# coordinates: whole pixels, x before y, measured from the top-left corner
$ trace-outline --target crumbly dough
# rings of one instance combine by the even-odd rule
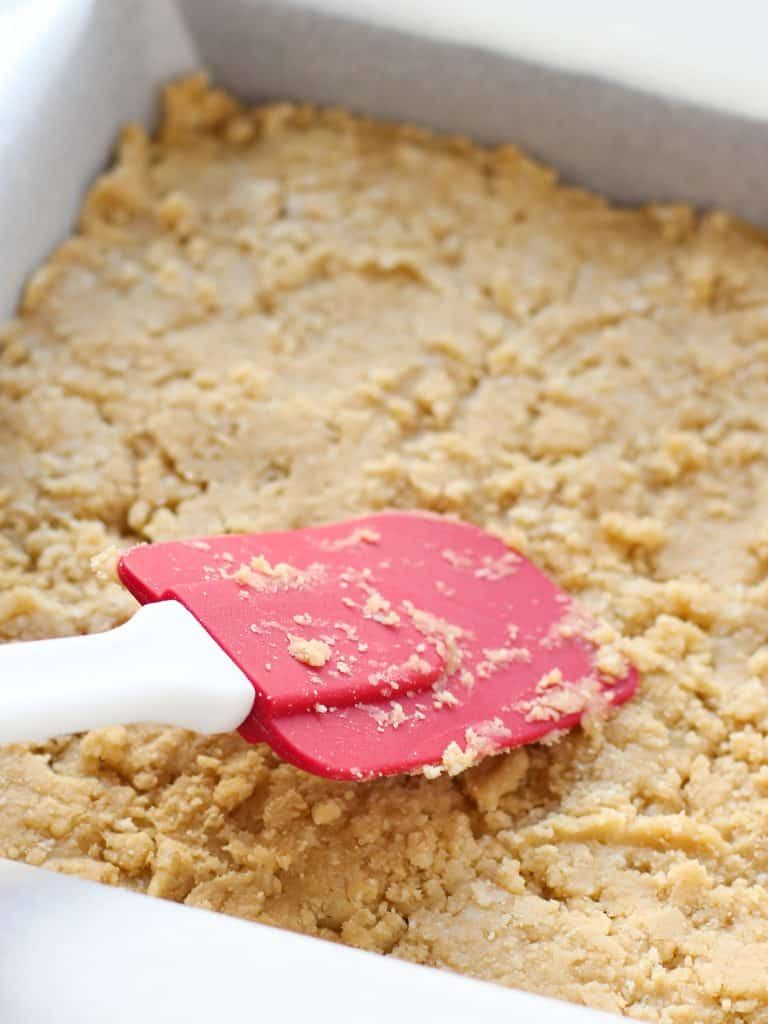
[[[555,175],[507,145],[493,150],[329,111],[279,104],[247,111],[197,78],[170,87],[158,140],[131,126],[123,133],[117,163],[88,194],[78,232],[30,279],[18,318],[4,333],[0,361],[0,631],[9,640],[102,630],[129,617],[135,604],[93,558],[112,546],[225,531],[286,529],[388,507],[421,506],[497,528],[624,635],[643,677],[640,694],[606,724],[597,721],[552,743],[490,759],[461,775],[336,784],[303,774],[235,735],[206,738],[159,726],[117,727],[0,752],[0,851],[4,856],[650,1020],[681,1024],[768,1020],[768,245],[764,236],[720,212],[699,217],[680,205],[629,211],[556,183]]]
[[[331,647],[322,640],[313,638],[308,640],[290,634],[289,639],[289,652],[296,659],[310,666],[321,667],[329,661],[333,653]]]

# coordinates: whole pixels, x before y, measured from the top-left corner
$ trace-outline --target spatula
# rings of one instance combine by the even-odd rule
[[[144,606],[126,624],[102,634],[0,645],[0,742],[24,741],[120,723],[159,722],[211,733],[237,729],[247,741],[265,741],[284,759],[314,774],[341,779],[362,779],[420,769],[428,775],[458,772],[488,754],[538,740],[576,725],[587,711],[600,712],[631,697],[638,679],[609,636],[536,566],[490,533],[454,519],[421,512],[388,512],[329,525],[278,533],[231,535],[139,546],[124,553],[117,567],[121,581]]]

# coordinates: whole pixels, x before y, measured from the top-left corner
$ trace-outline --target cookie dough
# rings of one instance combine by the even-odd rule
[[[423,507],[499,529],[623,636],[643,678],[639,695],[610,721],[492,760],[455,777],[338,784],[307,776],[233,735],[205,738],[161,726],[119,727],[0,751],[0,852],[3,856],[665,1024],[768,1022],[768,242],[723,212],[697,216],[681,205],[628,211],[570,187],[509,145],[492,150],[331,110],[279,104],[247,110],[197,76],[169,87],[158,138],[127,127],[113,168],[89,191],[76,234],[29,281],[18,316],[3,332],[0,361],[0,634],[8,641],[107,629],[130,616],[135,605],[105,569],[128,544],[219,532],[300,527],[387,507]]]

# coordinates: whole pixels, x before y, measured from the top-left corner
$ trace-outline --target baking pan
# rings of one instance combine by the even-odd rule
[[[725,206],[757,222],[768,223],[768,191],[763,182],[768,144],[768,89],[753,89],[763,61],[755,40],[766,39],[764,9],[753,6],[755,21],[735,18],[744,47],[725,55],[717,25],[696,7],[709,34],[704,41],[685,33],[693,5],[677,5],[670,38],[680,52],[659,62],[651,51],[662,4],[647,3],[635,33],[624,31],[613,48],[606,43],[606,3],[565,4],[513,5],[476,0],[468,13],[463,5],[329,0],[308,6],[252,0],[132,0],[34,0],[12,3],[0,4],[0,221],[3,225],[0,313],[11,314],[25,277],[70,230],[88,184],[107,163],[119,126],[129,120],[154,121],[159,85],[172,76],[205,65],[217,82],[247,100],[290,98],[345,105],[370,114],[467,134],[483,142],[513,141],[558,168],[566,179],[627,202],[674,200]],[[603,1014],[291,934],[0,860],[0,1020],[4,1024],[186,1022],[255,1018],[323,1022],[505,1019],[560,1024],[607,1020]],[[721,61],[712,73],[699,73],[705,54]],[[591,30],[599,45],[584,48]]]

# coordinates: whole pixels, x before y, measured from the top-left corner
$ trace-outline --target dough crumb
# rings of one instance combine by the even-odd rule
[[[118,564],[121,554],[120,549],[115,545],[111,545],[99,553],[93,556],[90,560],[90,566],[92,571],[99,580],[106,582],[119,582],[118,573]]]
[[[321,826],[332,824],[340,818],[342,814],[342,809],[338,801],[334,800],[326,800],[315,804],[312,809],[312,818],[315,824]]]
[[[312,639],[307,640],[289,633],[289,643],[288,648],[289,652],[296,660],[313,667],[322,667],[332,658],[332,649],[324,640]]]
[[[387,626],[396,626],[400,621],[400,617],[396,611],[392,608],[391,603],[376,592],[371,592],[369,595],[363,607],[363,613],[364,617],[375,621]]]

